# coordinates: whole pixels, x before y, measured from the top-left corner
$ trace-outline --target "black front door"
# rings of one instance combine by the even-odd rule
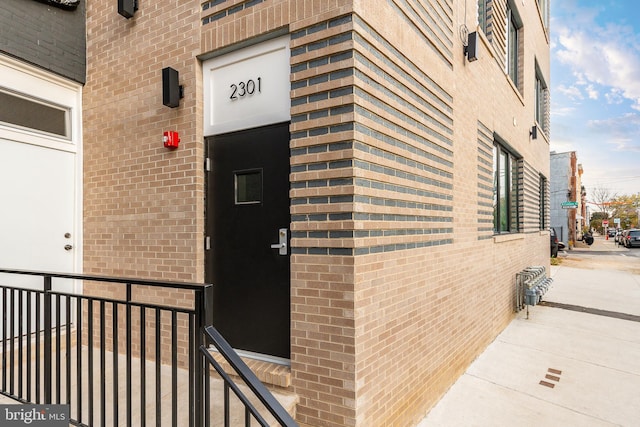
[[[234,348],[285,358],[290,358],[290,267],[289,234],[290,215],[289,208],[289,124],[285,123],[206,138],[207,148],[211,164],[208,181],[207,208],[207,232],[210,244],[207,253],[207,281],[214,285],[213,317],[214,325]]]

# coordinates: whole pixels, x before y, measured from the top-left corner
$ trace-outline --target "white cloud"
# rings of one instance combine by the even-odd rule
[[[589,0],[560,0],[553,3],[551,28],[552,97],[550,149],[560,152],[576,150],[579,161],[584,167],[583,183],[588,186],[601,184],[622,194],[634,194],[640,191],[640,46],[640,33],[634,33],[632,28],[624,25],[602,24],[607,21],[630,22],[638,19],[630,13],[621,13],[625,7],[614,0],[599,1]]]
[[[622,96],[622,92],[620,89],[616,88],[612,88],[609,92],[605,94],[605,98],[609,104],[620,104],[624,102],[624,97]]]
[[[582,86],[588,85],[587,84],[587,80],[584,75],[583,73],[574,71],[574,75],[576,79],[576,84]]]
[[[609,87],[619,95],[631,101],[634,109],[640,110],[640,45],[638,35],[634,34],[632,27],[610,24],[603,27],[592,22],[586,27],[580,22],[586,19],[584,15],[577,23],[569,19],[561,23],[556,29],[557,36],[556,41],[555,55],[561,63],[571,68],[576,79],[575,84],[580,85],[586,85],[585,89],[589,98],[597,99],[599,95],[597,87],[602,86]],[[576,24],[575,28],[568,27],[567,21],[572,25]]]
[[[592,84],[589,84],[586,89],[587,91],[588,96],[590,99],[597,100],[599,97],[599,93]]]
[[[570,116],[573,114],[576,109],[575,107],[553,107],[551,110],[551,115],[554,116],[564,116],[562,117]]]
[[[571,86],[567,87],[563,85],[561,85],[556,88],[556,90],[569,98],[573,100],[580,100],[584,99],[584,97],[580,90],[577,86]]]
[[[621,116],[598,120],[590,120],[587,125],[592,132],[602,135],[602,141],[612,146],[614,150],[628,152],[640,152],[640,114],[636,113],[628,113]]]
[[[550,150],[559,153],[571,151],[576,151],[576,144],[572,141],[564,140],[557,138],[552,138],[550,146]]]

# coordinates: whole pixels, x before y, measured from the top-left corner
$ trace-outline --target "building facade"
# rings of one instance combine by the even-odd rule
[[[82,185],[73,194],[82,203],[81,240],[74,243],[74,255],[82,257],[70,269],[95,274],[214,283],[214,325],[246,356],[286,366],[291,379],[282,385],[299,396],[296,419],[307,426],[415,425],[513,317],[515,274],[530,265],[549,265],[549,42],[547,1],[362,0],[234,0],[141,2],[119,13],[116,0],[88,0],[77,7],[86,12],[87,81],[75,91],[82,94],[82,127],[73,133]],[[144,298],[178,298],[158,293]]]
[[[559,240],[564,242],[572,249],[576,241],[582,240],[584,231],[588,226],[588,219],[586,205],[586,192],[581,180],[583,169],[582,165],[577,162],[577,155],[575,151],[560,153],[550,152],[550,161],[551,181],[550,185],[551,197],[551,226],[555,228]]]

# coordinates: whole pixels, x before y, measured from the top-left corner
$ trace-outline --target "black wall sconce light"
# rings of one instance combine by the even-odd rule
[[[119,14],[127,19],[130,19],[138,9],[138,0],[118,0],[118,14]]]
[[[530,134],[531,139],[537,139],[538,130],[537,125],[533,125],[531,129],[529,134]]]
[[[180,100],[183,96],[183,86],[179,85],[179,75],[178,71],[170,67],[167,67],[162,70],[163,104],[163,105],[174,108],[179,106]]]
[[[467,39],[467,43],[464,48],[464,52],[469,62],[472,62],[477,60],[479,56],[479,35],[477,31],[469,33]]]

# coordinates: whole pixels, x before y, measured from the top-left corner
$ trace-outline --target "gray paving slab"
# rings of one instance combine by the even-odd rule
[[[530,308],[529,317],[522,311],[468,369],[419,425],[419,427],[447,426],[492,426],[640,426],[640,321],[630,320],[555,307],[538,305]],[[543,298],[547,301],[635,315],[640,314],[640,275],[615,269],[601,268],[577,268],[561,266],[552,268],[553,286]],[[601,241],[598,249],[605,248],[609,242]]]
[[[551,274],[554,279],[554,284],[546,296],[544,300],[574,304],[579,306],[590,307],[630,314],[640,315],[640,275],[635,275],[628,272],[610,269],[585,269],[561,267]]]

